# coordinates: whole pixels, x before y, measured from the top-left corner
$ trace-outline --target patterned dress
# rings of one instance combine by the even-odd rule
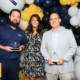
[[[22,73],[26,75],[27,76],[34,77],[39,76],[43,76],[45,72],[44,69],[45,65],[44,67],[45,63],[45,61],[40,51],[41,43],[41,39],[42,37],[37,33],[33,38],[32,34],[30,34],[25,37],[27,37],[26,40],[27,38],[26,48],[23,61]]]

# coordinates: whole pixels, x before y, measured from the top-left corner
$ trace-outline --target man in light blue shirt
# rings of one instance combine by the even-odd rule
[[[59,75],[60,80],[71,80],[71,72],[74,71],[74,66],[73,62],[72,57],[75,53],[77,46],[74,36],[71,30],[66,29],[60,26],[60,22],[61,20],[58,14],[57,13],[53,13],[50,15],[50,19],[49,21],[52,28],[51,30],[45,32],[43,35],[41,47],[41,52],[45,59],[46,61],[47,59],[47,63],[45,63],[45,68],[47,80],[57,80],[58,78]],[[56,64],[54,63],[55,61],[56,63]]]

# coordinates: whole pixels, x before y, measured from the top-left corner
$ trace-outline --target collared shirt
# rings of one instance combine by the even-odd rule
[[[56,53],[58,41],[60,30],[59,28],[55,33],[52,29],[52,36],[54,49],[54,52],[51,59],[53,60],[51,61],[58,61],[58,57]]]
[[[7,25],[0,26],[0,45],[5,46],[10,46],[11,48],[11,44],[16,40],[18,41],[20,45],[24,45],[25,47],[26,43],[26,39],[25,32],[18,27],[14,30],[13,30],[9,24],[5,24]],[[0,49],[0,58],[9,59],[14,59],[19,57],[20,53],[18,52],[8,52],[4,50]]]

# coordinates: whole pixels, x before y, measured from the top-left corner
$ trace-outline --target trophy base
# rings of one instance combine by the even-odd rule
[[[57,65],[57,62],[53,62],[53,63]]]
[[[10,50],[19,50],[19,48],[13,48]]]

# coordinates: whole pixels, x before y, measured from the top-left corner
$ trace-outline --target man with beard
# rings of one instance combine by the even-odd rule
[[[0,27],[0,62],[2,65],[2,80],[18,80],[19,66],[19,59],[20,51],[25,48],[26,41],[25,32],[21,30],[18,26],[20,21],[20,17],[21,15],[20,10],[16,9],[12,9],[14,10],[11,10],[9,17],[9,23],[5,25],[1,26]],[[18,50],[13,50],[12,47],[13,49],[12,43],[13,45],[14,41],[18,42],[20,45]]]

